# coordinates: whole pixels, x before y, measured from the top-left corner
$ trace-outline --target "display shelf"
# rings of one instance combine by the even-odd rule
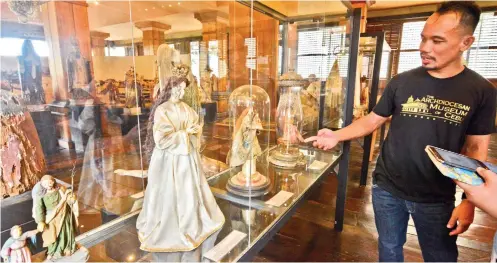
[[[148,253],[139,249],[140,243],[137,236],[136,227],[136,220],[140,211],[133,211],[107,224],[78,236],[76,240],[90,251],[90,261],[116,261],[139,262],[174,261],[189,261],[196,262],[206,260],[203,255],[220,242],[234,230],[244,233],[246,237],[225,255],[221,261],[226,262],[248,261],[260,251],[265,245],[290,218],[301,203],[319,182],[335,168],[341,157],[340,152],[327,152],[304,148],[300,148],[306,157],[306,165],[292,169],[279,169],[263,160],[258,160],[259,166],[267,164],[267,172],[273,180],[270,193],[262,198],[243,198],[232,195],[225,190],[226,180],[235,169],[230,169],[208,179],[217,202],[225,217],[223,228],[214,234],[193,251],[172,253]],[[281,189],[293,193],[292,197],[280,207],[268,205],[265,202],[278,193]],[[306,168],[315,160],[324,161],[326,165],[320,172],[311,172]],[[284,179],[290,178],[294,175],[294,183]]]
[[[303,194],[325,174],[321,172],[313,172],[308,170],[308,167],[314,160],[324,162],[328,165],[322,169],[325,171],[337,161],[340,156],[338,152],[328,152],[316,149],[300,148],[300,150],[304,155],[305,159],[304,164],[291,169],[286,169],[275,166],[268,161],[258,157],[257,164],[257,170],[268,177],[271,181],[271,185],[267,194],[258,198],[252,198],[251,202],[263,204],[267,201],[272,198],[282,190],[293,193],[293,195],[285,205],[287,206],[298,199]],[[209,179],[209,183],[214,193],[220,198],[229,200],[243,205],[247,203],[247,198],[241,197],[225,192],[227,182],[230,178],[238,173],[242,169],[238,167],[219,174],[219,175]],[[276,147],[271,147],[270,153],[275,150]],[[267,156],[263,154],[261,156]]]

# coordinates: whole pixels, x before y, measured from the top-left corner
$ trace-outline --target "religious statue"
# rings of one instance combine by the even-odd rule
[[[190,82],[185,78],[178,78],[173,76],[168,81],[156,101],[166,101],[160,104],[155,104],[150,113],[147,138],[147,146],[152,153],[148,171],[148,184],[145,192],[143,207],[137,220],[137,228],[142,250],[152,252],[168,252],[189,251],[195,249],[208,237],[221,228],[224,223],[224,217],[215,199],[203,174],[198,147],[199,132],[201,128],[198,115],[194,110],[181,100],[184,94],[184,90]],[[164,198],[165,193],[169,198]]]
[[[36,235],[38,232],[38,230],[34,230],[22,233],[22,228],[18,225],[16,225],[11,228],[10,232],[11,238],[7,239],[2,247],[1,251],[1,255],[4,262],[14,263],[23,262],[31,262],[31,256],[32,254],[31,249],[36,243]]]
[[[303,156],[298,147],[299,142],[303,140],[301,133],[303,128],[304,120],[303,108],[301,101],[301,88],[297,86],[295,87],[280,87],[280,98],[276,112],[276,131],[278,147],[272,152],[269,158],[270,162],[280,167],[293,168],[300,162]]]
[[[38,225],[37,227],[38,231],[42,232],[43,246],[48,248],[47,253],[47,260],[58,259],[66,256],[70,256],[76,252],[77,248],[75,239],[78,225],[78,217],[79,211],[76,196],[72,191],[56,183],[55,179],[49,175],[44,175],[40,182],[36,184],[32,191],[33,203],[33,217]]]
[[[98,94],[104,95],[108,95],[110,105],[114,105],[119,102],[118,93],[119,95],[119,82],[113,79],[109,79],[105,81],[100,81],[101,90]]]
[[[343,108],[342,106],[345,100],[345,96],[346,92],[343,88],[342,83],[342,79],[340,75],[339,68],[338,59],[336,59],[329,74],[327,78],[325,87],[326,91],[325,108],[325,113],[326,117],[331,118],[337,118],[335,117],[342,118],[343,116]]]
[[[140,82],[139,81],[135,81],[135,72],[134,67],[131,66],[129,70],[125,73],[125,107],[127,108],[131,108],[142,107],[144,106],[142,102],[142,87]]]
[[[0,121],[1,119],[0,131],[0,199],[20,194],[32,189],[44,172],[45,168],[45,161],[43,152],[36,128],[30,114],[18,98],[10,94],[6,91],[0,90]]]
[[[192,73],[189,66],[185,64],[180,63],[180,64],[173,63],[174,67],[173,66],[172,72],[173,76],[180,78],[188,78],[189,84],[185,89],[185,93],[182,101],[192,108],[195,112],[199,113],[201,107],[200,102],[199,89]]]
[[[45,104],[45,96],[44,91],[42,85],[42,67],[40,58],[34,49],[33,45],[31,40],[25,39],[22,48],[22,54],[18,57],[20,77],[21,82],[22,94],[23,99],[25,103],[33,105]]]
[[[92,78],[90,62],[85,58],[81,56],[79,45],[77,38],[73,36],[71,39],[71,50],[68,56],[67,61],[68,90],[74,100],[81,100],[88,99],[88,95],[91,94],[91,82]]]
[[[167,44],[161,44],[157,51],[157,58],[158,78],[159,82],[154,88],[153,94],[153,98],[157,98],[160,91],[164,89],[168,79],[173,76],[173,69],[175,66],[175,64],[180,64],[180,52],[172,48]]]
[[[230,167],[237,167],[242,165],[242,170],[234,176],[229,179],[227,187],[228,191],[243,196],[259,196],[264,194],[269,185],[269,181],[267,177],[256,171],[256,159],[262,152],[257,137],[258,130],[262,130],[262,123],[257,112],[256,113],[252,107],[245,109],[238,118],[235,125],[232,146],[228,154],[227,161]]]
[[[203,76],[200,81],[200,85],[201,89],[200,90],[201,98],[201,102],[203,103],[207,103],[212,102],[212,93],[215,87],[216,89],[217,87],[217,78],[216,76],[212,74],[212,70],[208,67],[207,67],[204,72]]]

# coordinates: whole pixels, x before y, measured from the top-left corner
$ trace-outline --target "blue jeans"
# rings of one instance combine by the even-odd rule
[[[404,262],[403,247],[406,241],[406,235],[409,217],[411,215],[415,225],[424,261],[429,262],[456,262],[458,257],[458,251],[456,243],[457,236],[449,236],[450,229],[446,227],[454,208],[454,202],[434,203],[417,203],[401,199],[394,196],[375,185],[373,185],[372,193],[376,227],[379,234],[378,246],[379,248],[379,262]]]

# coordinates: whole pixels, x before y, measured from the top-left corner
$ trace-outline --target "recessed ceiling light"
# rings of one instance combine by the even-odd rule
[[[178,1],[178,5],[181,5],[180,1],[179,3]]]
[[[172,5],[169,5],[169,7],[172,7]]]
[[[148,11],[147,7],[146,9],[145,7],[145,11]]]

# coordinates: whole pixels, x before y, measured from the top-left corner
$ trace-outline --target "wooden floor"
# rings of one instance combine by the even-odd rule
[[[371,163],[370,167],[368,184],[364,187],[359,186],[360,173],[362,157],[362,150],[357,142],[353,142],[348,183],[344,229],[342,233],[334,231],[334,215],[336,196],[337,178],[333,176],[328,177],[320,188],[316,190],[289,221],[258,255],[254,260],[259,262],[272,261],[373,261],[378,261],[377,242],[377,233],[375,227],[371,196],[371,173],[375,166],[375,162]],[[493,236],[497,228],[497,220],[477,209],[474,222],[468,231],[458,237],[459,252],[459,261],[489,262]],[[404,247],[405,261],[423,261],[412,219],[408,228],[407,241]],[[497,163],[497,136],[493,134],[489,157],[491,161]],[[375,151],[375,160],[378,153]]]

